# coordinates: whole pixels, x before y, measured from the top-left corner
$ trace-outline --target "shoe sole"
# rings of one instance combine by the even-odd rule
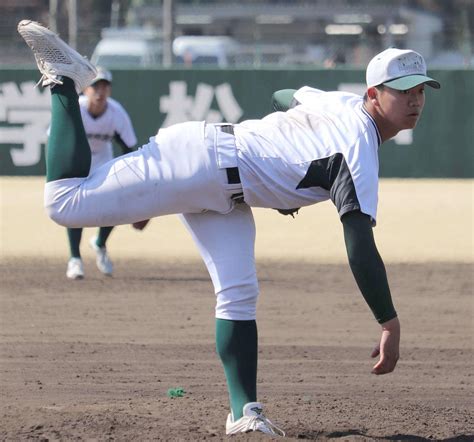
[[[60,38],[58,34],[55,33],[39,23],[31,20],[21,20],[17,27],[18,31],[29,47],[33,50],[34,54],[37,49],[30,37],[33,36],[38,39],[43,38],[49,38],[54,41],[68,57],[71,64],[75,63],[73,58],[77,58],[77,61],[82,61],[84,58]],[[49,63],[55,63],[51,61],[46,61]],[[76,57],[71,57],[70,54],[72,54]],[[89,64],[87,61],[85,64]]]

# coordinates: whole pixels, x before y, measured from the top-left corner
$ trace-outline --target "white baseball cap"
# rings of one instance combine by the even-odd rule
[[[425,62],[422,56],[418,53],[412,50],[403,50],[395,48],[389,48],[378,54],[369,62],[366,72],[366,77],[367,87],[377,86],[383,84],[393,89],[402,90],[410,89],[420,84],[424,83],[434,88],[438,89],[441,87],[439,82],[427,76],[427,71]]]
[[[104,68],[98,67],[97,70],[97,75],[92,81],[90,85],[92,85],[100,81],[105,81],[109,83],[112,83],[112,73]]]

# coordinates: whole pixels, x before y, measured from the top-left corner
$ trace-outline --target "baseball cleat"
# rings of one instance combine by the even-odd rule
[[[264,416],[263,411],[262,404],[257,402],[246,403],[243,409],[243,417],[234,422],[233,419],[232,414],[229,413],[226,424],[226,435],[251,432],[252,431],[257,431],[274,436],[285,437],[285,432],[274,424]]]
[[[84,278],[84,274],[83,265],[81,258],[73,257],[68,260],[67,270],[66,274],[67,278],[75,280],[83,279]]]
[[[96,242],[98,237],[93,237],[90,241],[91,248],[95,251],[96,255],[96,263],[97,267],[103,274],[108,276],[112,276],[113,270],[113,265],[107,253],[106,247],[99,247]]]
[[[33,52],[38,68],[42,75],[40,81],[43,87],[50,85],[62,84],[61,76],[63,76],[73,79],[78,93],[85,89],[97,75],[97,70],[87,59],[83,57],[68,45],[55,33],[38,23],[30,20],[23,20],[19,22],[17,29],[19,33]]]

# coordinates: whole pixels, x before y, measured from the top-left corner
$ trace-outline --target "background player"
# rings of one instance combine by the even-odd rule
[[[112,140],[116,142],[124,154],[131,152],[137,141],[136,135],[129,116],[123,106],[117,101],[110,97],[112,90],[112,75],[109,71],[99,68],[98,73],[90,85],[86,87],[83,93],[79,98],[79,102],[83,123],[91,150],[91,164],[90,173],[114,157]],[[70,258],[68,262],[66,276],[71,279],[82,279],[84,275],[83,264],[80,251],[80,245],[83,228],[67,228],[70,251]],[[90,245],[95,252],[97,268],[105,275],[111,276],[113,271],[113,265],[107,253],[106,243],[112,231],[113,226],[99,227],[97,236],[90,238]]]
[[[60,224],[70,226],[123,224],[162,215],[180,213],[197,246],[210,274],[216,294],[216,348],[223,364],[229,392],[231,409],[226,425],[226,434],[255,431],[273,434],[285,434],[264,416],[261,405],[257,400],[257,367],[258,345],[256,318],[258,291],[254,253],[255,227],[250,206],[288,210],[332,199],[340,216],[350,265],[361,292],[381,327],[380,343],[371,355],[380,357],[371,372],[378,375],[393,372],[399,357],[400,323],[393,305],[383,262],[376,248],[372,230],[376,220],[378,197],[378,148],[381,143],[393,137],[401,130],[415,127],[423,109],[425,84],[439,88],[438,82],[426,76],[426,66],[421,55],[409,50],[389,49],[374,57],[367,69],[367,93],[365,98],[344,92],[324,92],[306,87],[288,95],[296,106],[285,112],[275,112],[260,120],[250,120],[234,125],[218,125],[195,122],[182,123],[162,130],[139,150],[109,162],[88,176],[89,161],[75,162],[73,158],[85,158],[90,151],[79,117],[76,91],[96,75],[94,67],[52,33],[34,22],[24,20],[17,29],[32,49],[43,77],[43,86],[51,85],[53,121],[51,132],[56,134],[56,141],[49,146],[45,204],[51,218]],[[287,108],[289,103],[277,96],[278,105]]]

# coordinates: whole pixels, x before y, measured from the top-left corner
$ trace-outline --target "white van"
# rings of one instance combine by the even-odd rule
[[[102,38],[95,48],[91,57],[91,62],[96,65],[111,69],[118,67],[148,67],[161,64],[162,48],[161,40],[157,32],[150,30],[134,28],[107,28],[102,31]]]
[[[174,39],[172,47],[175,60],[177,64],[183,64],[188,66],[205,65],[212,65],[220,67],[226,67],[230,65],[239,48],[238,42],[231,37],[227,36],[180,36]]]

